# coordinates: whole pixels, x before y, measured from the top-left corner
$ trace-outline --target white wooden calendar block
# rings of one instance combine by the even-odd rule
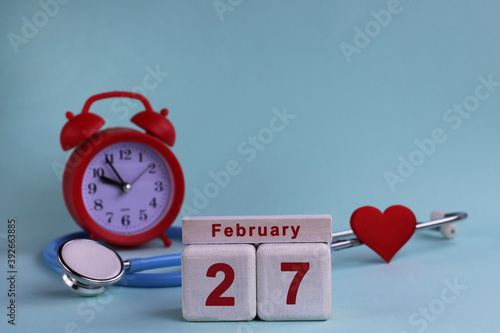
[[[232,244],[228,245],[187,245],[182,252],[182,312],[185,319],[189,321],[245,321],[252,320],[256,315],[256,251],[254,246],[247,244]]]
[[[322,242],[329,243],[331,240],[332,220],[331,215],[277,215],[273,216],[219,216],[197,217],[183,217],[182,224],[183,231],[182,235],[184,244],[210,244],[233,243],[268,243],[291,242]]]
[[[288,244],[261,244],[257,250],[257,299],[258,315],[261,319],[270,321],[285,320],[325,320],[329,318],[331,313],[331,258],[329,245],[323,243],[292,243]]]

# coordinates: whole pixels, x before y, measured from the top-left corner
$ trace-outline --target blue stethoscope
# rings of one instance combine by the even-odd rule
[[[136,258],[123,261],[117,252],[110,247],[102,243],[88,239],[89,234],[82,231],[63,236],[54,240],[48,244],[44,250],[44,256],[50,267],[61,273],[65,285],[78,294],[85,296],[95,296],[102,293],[107,285],[116,285],[130,287],[172,287],[181,285],[181,272],[157,273],[138,273],[144,271],[160,268],[181,266],[181,253],[144,258]],[[429,228],[439,230],[445,238],[454,238],[457,232],[457,227],[452,223],[466,218],[467,214],[463,212],[447,213],[436,211],[431,216],[432,221],[417,223],[417,230]],[[357,246],[364,244],[354,235],[351,230],[332,233],[331,251],[337,251]],[[182,239],[181,227],[171,226],[166,233],[169,238]]]
[[[82,231],[63,236],[50,242],[44,249],[44,256],[50,267],[62,274],[64,283],[73,291],[84,296],[95,296],[101,294],[107,285],[115,285],[131,287],[172,287],[181,285],[181,272],[159,273],[138,273],[143,271],[167,267],[181,266],[181,253],[144,258],[136,258],[123,261],[116,251],[104,244],[88,239],[89,233]],[[182,239],[181,227],[171,226],[166,233],[169,238]]]

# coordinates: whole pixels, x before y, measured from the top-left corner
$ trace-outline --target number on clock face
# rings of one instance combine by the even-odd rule
[[[148,146],[135,142],[121,142],[106,147],[95,156],[85,170],[82,185],[82,195],[85,207],[90,217],[102,227],[112,232],[127,235],[137,234],[149,229],[157,224],[165,215],[169,207],[172,196],[172,177],[170,169],[164,159],[154,150]]]

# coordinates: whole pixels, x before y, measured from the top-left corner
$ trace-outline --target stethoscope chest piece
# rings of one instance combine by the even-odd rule
[[[73,291],[84,296],[95,296],[101,294],[104,290],[105,286],[113,284],[120,280],[124,273],[124,265],[119,255],[111,248],[103,244],[87,239],[76,239],[65,242],[58,250],[57,259],[63,271],[62,279],[66,285]]]

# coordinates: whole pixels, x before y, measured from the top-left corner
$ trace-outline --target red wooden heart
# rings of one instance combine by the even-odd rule
[[[351,216],[350,224],[353,231],[357,238],[377,253],[388,263],[390,262],[393,257],[404,245],[412,236],[416,228],[416,218],[412,211],[406,207],[399,205],[388,207],[383,214],[376,208],[369,206],[358,208]]]

